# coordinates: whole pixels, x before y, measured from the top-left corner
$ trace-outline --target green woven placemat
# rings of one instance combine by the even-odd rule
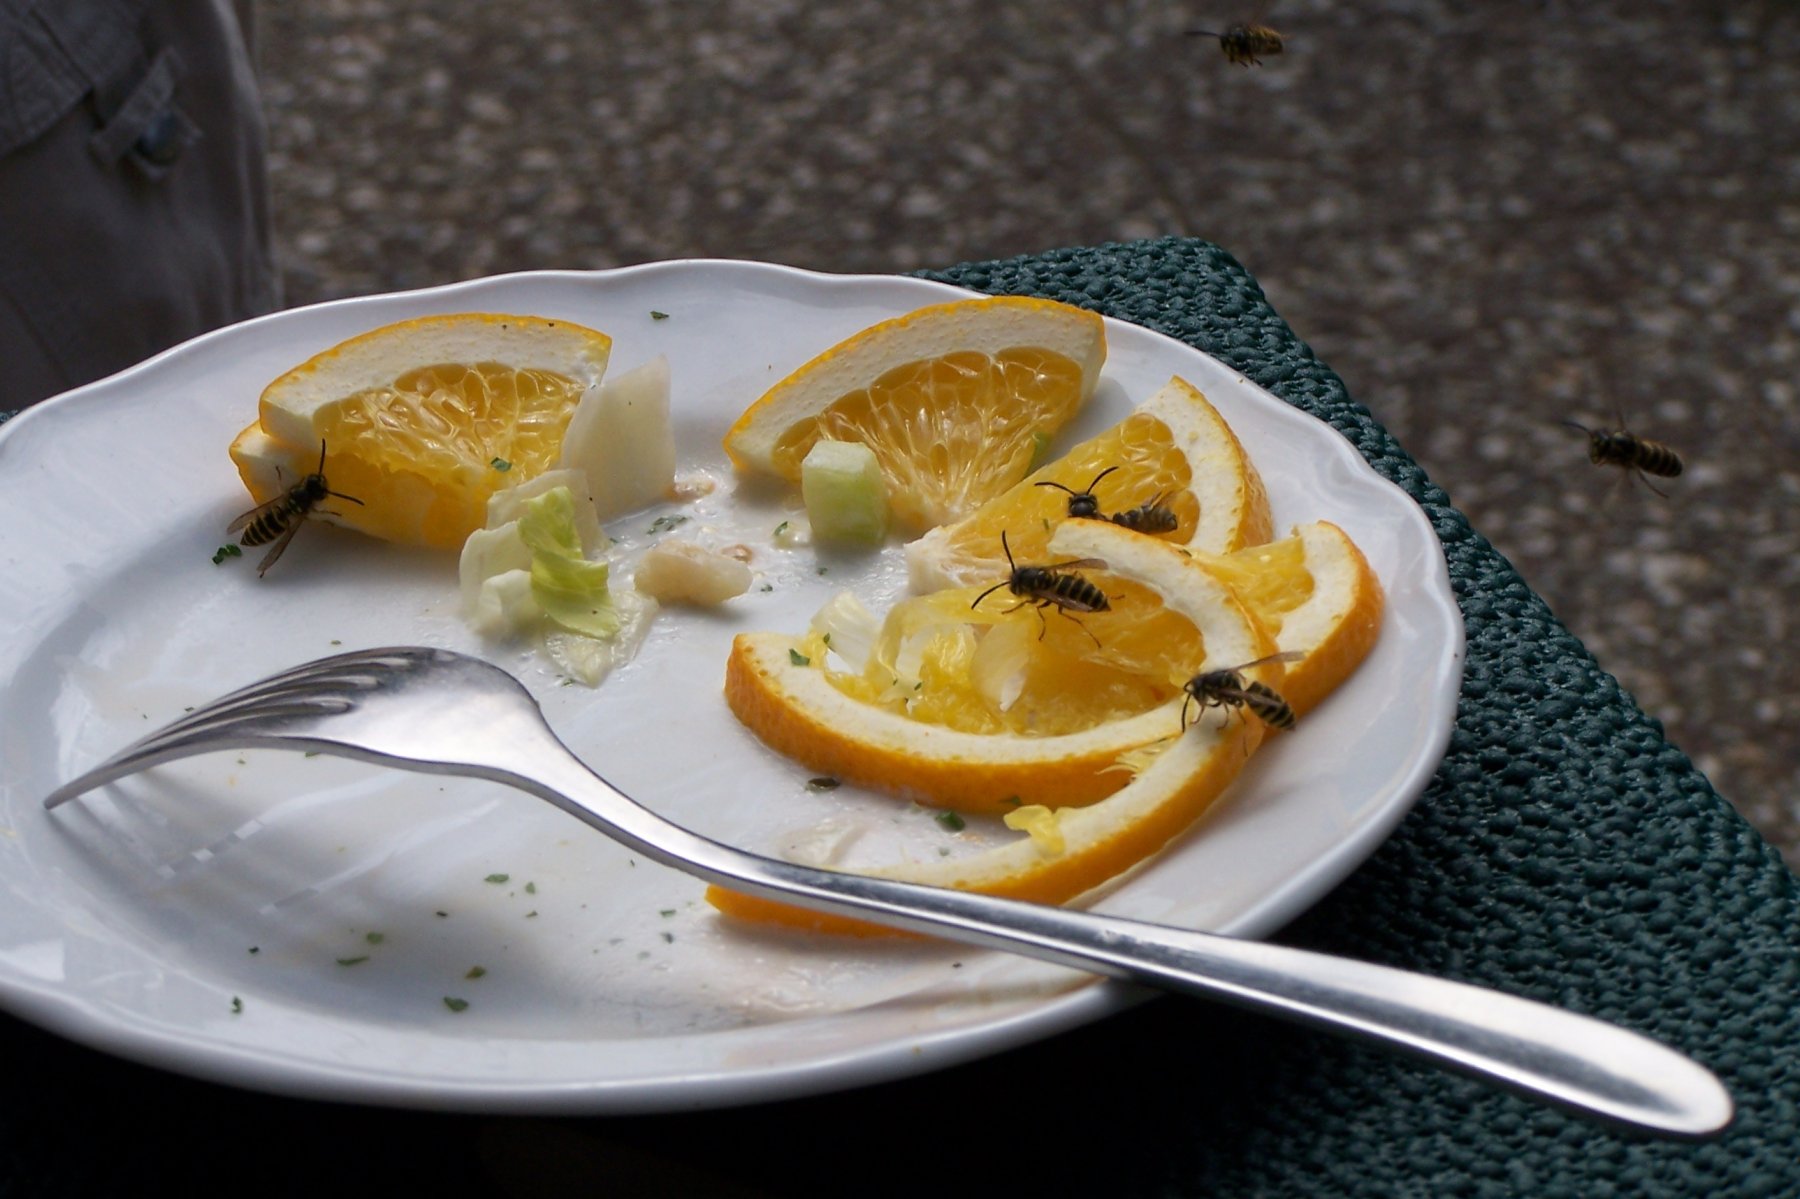
[[[1423,506],[1442,540],[1467,627],[1468,655],[1460,714],[1445,762],[1415,810],[1369,862],[1279,939],[1513,991],[1614,1020],[1680,1047],[1719,1072],[1739,1102],[1738,1124],[1718,1141],[1695,1145],[1623,1135],[1426,1066],[1232,1010],[1168,997],[1055,1039],[944,1072],[853,1092],[729,1111],[626,1119],[524,1120],[371,1111],[245,1094],[127,1065],[0,1018],[0,1194],[131,1194],[152,1184],[248,1194],[311,1194],[357,1182],[431,1194],[954,1194],[1452,1197],[1769,1196],[1800,1194],[1800,951],[1795,877],[1642,712],[1268,305],[1253,279],[1224,251],[1198,240],[1172,239],[1066,250],[931,274],[981,291],[1049,295],[1157,330],[1213,354],[1287,401],[1329,422]]]
[[[1170,335],[1218,357],[1283,399],[1331,424],[1425,509],[1442,541],[1467,628],[1468,656],[1457,726],[1440,771],[1410,817],[1361,870],[1280,939],[1509,990],[1616,1021],[1680,1047],[1721,1074],[1741,1109],[1727,1137],[1703,1146],[1614,1136],[1524,1102],[1324,1037],[1271,1034],[1259,1046],[1259,1087],[1194,1142],[1168,1178],[1194,1193],[1277,1195],[1800,1195],[1799,907],[1793,874],[1581,645],[1391,437],[1271,310],[1254,281],[1226,252],[1198,240],[1166,240],[1076,250],[958,268],[932,276],[988,292],[1027,292],[1071,301]]]

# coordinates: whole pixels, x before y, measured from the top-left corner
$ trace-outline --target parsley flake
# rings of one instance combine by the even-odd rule
[[[797,650],[790,648],[789,653],[791,663],[796,666],[806,666],[810,665],[810,657],[800,654]]]
[[[241,1014],[244,1009],[242,998],[234,995],[231,1000],[231,1009],[232,1014]]]
[[[463,1012],[469,1005],[467,1000],[461,998],[449,996],[444,996],[443,1002],[446,1007],[453,1012]]]
[[[689,517],[683,514],[666,514],[656,518],[647,530],[647,534],[655,534],[669,531],[688,521]]]
[[[512,464],[508,460],[498,457],[496,457],[490,460],[490,465],[496,472],[505,472],[510,471]]]
[[[506,873],[492,873],[485,877],[484,881],[490,884],[504,884],[509,880],[510,876]]]
[[[476,965],[471,967],[464,977],[467,979],[478,979],[484,976],[487,972],[484,966]]]
[[[220,547],[212,557],[213,564],[218,565],[228,558],[241,556],[242,552],[240,546],[234,543],[229,543]]]
[[[936,822],[948,831],[955,832],[962,831],[966,826],[964,819],[956,812],[947,810],[938,812],[935,817]]]
[[[371,945],[383,943],[384,938],[384,934],[380,932],[370,932],[365,935],[365,940]]]
[[[338,965],[346,967],[354,966],[371,960],[368,955],[361,955],[347,958],[337,958],[336,961]]]
[[[651,310],[650,315],[653,320],[659,321],[669,319],[669,313],[656,310]]]

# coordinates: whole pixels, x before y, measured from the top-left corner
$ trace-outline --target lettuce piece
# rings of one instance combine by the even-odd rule
[[[572,494],[567,487],[556,487],[526,502],[518,520],[518,537],[531,554],[529,573],[532,596],[545,617],[566,630],[605,639],[618,631],[620,623],[608,589],[608,565],[603,562],[591,562],[584,558]]]

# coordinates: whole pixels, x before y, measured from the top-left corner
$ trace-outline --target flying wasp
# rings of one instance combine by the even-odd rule
[[[1039,481],[1035,485],[1059,488],[1069,494],[1068,516],[1072,518],[1101,519],[1132,530],[1153,535],[1170,532],[1177,528],[1179,521],[1175,512],[1162,503],[1165,493],[1159,493],[1148,502],[1137,507],[1108,515],[1100,513],[1099,501],[1094,489],[1103,478],[1119,468],[1114,465],[1102,471],[1083,490],[1077,491],[1055,481]]]
[[[237,517],[227,528],[227,534],[245,530],[239,544],[247,547],[258,546],[273,541],[273,546],[258,565],[259,578],[278,560],[291,540],[316,506],[328,497],[343,499],[361,505],[361,499],[330,490],[323,470],[326,448],[322,440],[319,467],[277,497]]]
[[[1010,573],[1008,578],[983,591],[970,605],[974,609],[989,595],[1002,588],[1008,588],[1021,599],[1007,613],[1029,604],[1035,607],[1040,620],[1040,641],[1047,627],[1043,609],[1054,606],[1098,643],[1098,639],[1072,614],[1106,611],[1110,608],[1108,598],[1098,586],[1079,575],[1068,572],[1078,569],[1105,569],[1106,563],[1102,560],[1089,558],[1072,560],[1040,566],[1019,566],[1014,562],[1004,529],[1001,535]]]
[[[1284,35],[1261,23],[1263,14],[1259,13],[1249,21],[1231,24],[1223,33],[1205,30],[1188,30],[1189,36],[1217,37],[1228,62],[1244,66],[1261,65],[1260,55],[1278,55],[1284,50]]]
[[[1587,435],[1589,460],[1596,465],[1619,467],[1640,479],[1656,494],[1668,498],[1666,493],[1649,481],[1651,475],[1666,478],[1678,477],[1683,471],[1683,461],[1675,451],[1662,443],[1638,437],[1625,429],[1621,417],[1619,430],[1590,429],[1567,419],[1562,423]]]
[[[1235,708],[1252,713],[1270,727],[1285,730],[1293,728],[1296,722],[1295,714],[1285,699],[1272,688],[1258,681],[1245,679],[1241,672],[1267,663],[1292,661],[1304,657],[1304,653],[1289,651],[1269,655],[1234,667],[1198,672],[1182,687],[1186,695],[1182,708],[1182,728],[1184,732],[1190,721],[1190,707],[1197,704],[1202,714],[1207,707]]]

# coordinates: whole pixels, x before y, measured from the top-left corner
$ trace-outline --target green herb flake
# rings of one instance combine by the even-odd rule
[[[449,996],[443,997],[443,1003],[450,1011],[459,1013],[465,1010],[469,1005],[467,1000],[461,998]]]
[[[212,563],[219,566],[225,559],[241,556],[242,551],[239,545],[233,543],[229,543],[220,547],[212,557]]]
[[[476,965],[471,967],[464,977],[467,979],[478,979],[484,976],[487,972],[486,968],[480,965]]]
[[[230,1010],[234,1015],[243,1013],[244,1005],[241,997],[234,995],[231,1000],[231,1005]]]
[[[953,811],[939,811],[935,817],[936,822],[945,829],[952,832],[961,832],[967,825],[961,815]]]
[[[508,460],[498,457],[496,457],[490,460],[490,465],[496,472],[505,472],[510,471],[512,464]]]
[[[346,967],[354,966],[371,960],[368,955],[361,955],[347,958],[337,958],[336,961],[338,965]]]
[[[773,591],[773,584],[765,582],[761,586],[760,591],[764,593],[768,593]]]
[[[688,521],[689,517],[683,514],[666,514],[656,518],[647,530],[647,534],[655,534],[669,531]]]
[[[674,917],[677,913],[676,909],[659,909],[659,915],[665,918]]]
[[[670,932],[664,931],[660,935],[663,940],[667,943],[673,943],[674,939],[674,935]]]
[[[826,776],[818,776],[808,780],[806,784],[807,789],[813,791],[826,791],[833,790],[840,786],[840,780],[834,777]]]
[[[485,877],[484,881],[490,884],[503,884],[509,881],[510,875],[506,873],[492,873]]]
[[[650,315],[653,320],[659,321],[669,319],[670,314],[656,310],[651,310]]]
[[[535,910],[526,913],[525,918],[535,918],[540,914]]]
[[[800,654],[797,650],[790,648],[789,653],[791,663],[796,666],[809,666],[811,661],[810,657]]]
[[[527,894],[536,894],[537,890],[535,882],[526,882],[524,889]]]
[[[365,935],[365,939],[369,944],[373,945],[382,943],[385,938],[383,933],[379,932],[370,932]]]
[[[260,946],[252,946],[248,948],[248,953],[254,955],[260,952]]]
[[[447,911],[439,909],[434,912],[435,916],[439,918],[446,918],[450,915]]]

